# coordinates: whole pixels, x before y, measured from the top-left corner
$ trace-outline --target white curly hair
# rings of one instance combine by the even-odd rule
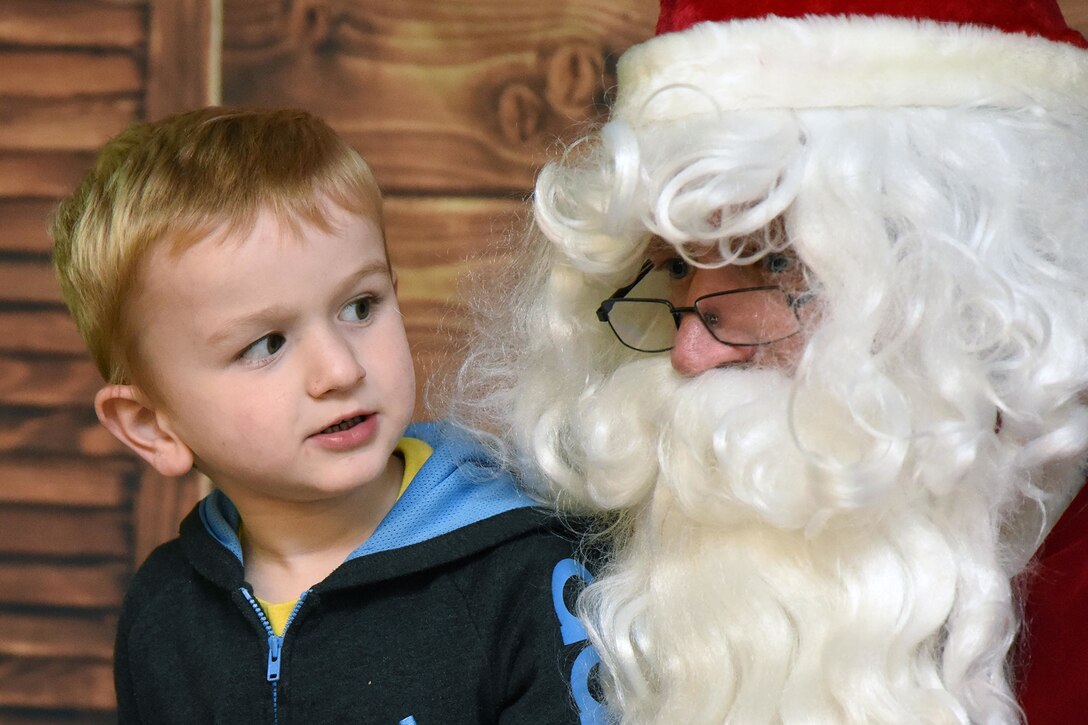
[[[581,611],[607,671],[605,689],[621,723],[820,722],[1017,722],[1008,658],[1019,621],[1011,578],[1021,570],[1059,509],[1083,480],[1078,470],[1088,444],[1088,203],[1088,122],[1077,114],[967,107],[746,112],[638,128],[614,120],[541,172],[519,280],[495,295],[459,375],[454,415],[484,438],[543,500],[608,517],[614,553],[581,600]],[[624,349],[593,313],[602,299],[633,276],[654,236],[690,254],[710,246],[731,254],[774,221],[782,226],[752,257],[790,245],[808,270],[821,310],[795,370],[714,370],[689,380],[672,371],[667,357]]]

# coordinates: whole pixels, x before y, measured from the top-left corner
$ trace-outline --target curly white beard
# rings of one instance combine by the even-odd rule
[[[616,553],[581,601],[586,621],[607,669],[606,690],[622,723],[901,722],[1017,722],[1005,661],[1018,622],[1010,584],[1056,512],[1084,480],[1073,471],[1088,449],[1088,345],[1085,171],[1088,167],[1088,128],[1081,113],[1038,113],[979,106],[731,113],[690,124],[608,124],[589,147],[542,171],[534,196],[537,233],[527,235],[526,273],[480,308],[477,346],[461,368],[459,419],[546,500],[564,509],[617,516]],[[766,370],[715,370],[681,381],[665,356],[636,358],[592,314],[604,297],[635,275],[649,233],[672,243],[727,244],[777,217],[819,291],[820,314],[793,376]],[[1055,479],[1041,469],[1064,461],[1073,468]]]
[[[897,435],[896,410],[869,410],[863,431],[839,400],[800,393],[791,398],[791,379],[770,370],[720,370],[683,382],[669,372],[667,358],[623,365],[605,384],[580,398],[573,435],[582,441],[587,492],[601,507],[631,511],[619,551],[581,598],[583,616],[607,670],[606,691],[623,724],[691,724],[797,722],[873,723],[1016,722],[1018,710],[1007,682],[1004,661],[1016,630],[1011,591],[998,548],[1001,503],[1018,484],[998,444],[966,467],[917,463],[921,446]],[[952,441],[934,440],[924,450],[931,464]],[[991,425],[977,435],[995,442]]]

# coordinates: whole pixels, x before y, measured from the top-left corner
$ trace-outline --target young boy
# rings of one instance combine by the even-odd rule
[[[63,295],[107,383],[94,398],[98,418],[108,430],[165,476],[183,475],[194,466],[209,477],[215,488],[182,523],[179,538],[158,548],[135,575],[119,623],[115,667],[120,723],[367,723],[410,724],[579,722],[577,698],[589,719],[595,703],[571,690],[571,668],[586,672],[593,656],[564,602],[563,584],[584,572],[570,561],[571,547],[550,521],[463,439],[439,424],[408,425],[415,401],[413,368],[384,241],[380,192],[365,162],[324,123],[303,112],[209,108],[131,127],[109,143],[78,190],[60,206],[51,230]]]

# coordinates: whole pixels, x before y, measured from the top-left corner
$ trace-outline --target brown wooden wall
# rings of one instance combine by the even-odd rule
[[[48,262],[47,218],[55,202],[73,186],[97,147],[132,119],[151,118],[218,99],[237,104],[304,106],[324,116],[367,156],[386,192],[388,237],[421,382],[444,357],[449,341],[464,325],[455,285],[459,274],[484,261],[465,261],[518,225],[535,170],[559,145],[600,112],[619,52],[652,33],[657,0],[246,0],[0,0],[0,724],[112,722],[111,646],[118,606],[131,571],[153,546],[170,535],[198,492],[195,480],[172,481],[153,476],[97,425],[89,401],[100,382],[62,305]],[[1088,0],[1060,0],[1070,22],[1088,34]]]
[[[516,223],[535,170],[556,142],[598,111],[616,54],[652,33],[656,0],[586,0],[537,4],[520,0],[224,0],[218,22],[210,0],[0,0],[0,397],[0,723],[103,723],[112,721],[111,647],[117,612],[128,577],[153,545],[169,536],[198,491],[193,481],[164,481],[148,472],[97,425],[89,402],[100,382],[64,309],[48,261],[47,217],[56,201],[74,185],[98,147],[127,123],[216,100],[220,73],[224,103],[305,106],[326,117],[367,155],[386,191],[388,231],[421,382],[442,356],[447,340],[436,332],[442,322],[455,335],[459,325],[455,283],[467,256]],[[215,21],[222,35],[221,65],[209,55]]]
[[[328,2],[226,1],[224,16],[223,101],[245,105],[299,105],[324,116],[370,161],[386,195],[388,241],[392,260],[401,278],[400,296],[421,384],[444,354],[447,334],[456,335],[462,322],[456,302],[455,281],[466,268],[465,257],[512,226],[538,166],[553,146],[600,110],[619,52],[652,33],[657,0],[604,0],[544,4],[503,0],[381,0]]]

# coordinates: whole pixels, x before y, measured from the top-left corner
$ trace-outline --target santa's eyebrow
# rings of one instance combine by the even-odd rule
[[[679,254],[677,248],[673,245],[660,237],[655,235],[648,244],[645,250],[644,255],[648,258],[655,257],[659,257],[666,254]]]

